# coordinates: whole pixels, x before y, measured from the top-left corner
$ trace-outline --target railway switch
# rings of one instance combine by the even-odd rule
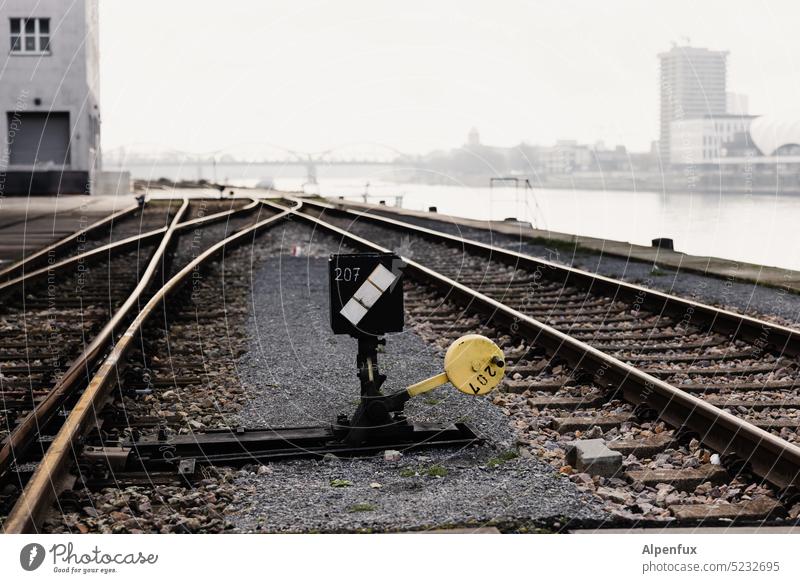
[[[357,367],[361,388],[359,405],[352,417],[340,416],[336,428],[345,434],[344,441],[354,447],[377,443],[399,446],[418,444],[430,438],[430,431],[453,430],[454,426],[419,429],[405,418],[403,411],[405,403],[411,398],[450,382],[460,391],[473,395],[486,394],[498,384],[504,373],[505,364],[502,351],[489,339],[478,335],[467,335],[455,341],[448,350],[445,359],[445,372],[396,393],[385,395],[380,390],[387,377],[379,372],[378,347],[386,344],[383,334],[402,331],[404,320],[402,281],[404,262],[394,253],[362,253],[358,254],[333,254],[329,260],[329,270],[331,326],[334,333],[351,335],[358,340]],[[464,430],[475,436],[465,425]]]
[[[185,465],[178,465],[178,473],[186,477],[193,472],[193,460],[215,463],[237,464],[293,457],[336,455],[346,456],[373,454],[388,450],[440,447],[461,447],[478,442],[475,432],[464,422],[441,424],[412,422],[404,416],[404,406],[410,399],[449,382],[458,390],[473,396],[486,394],[496,387],[505,373],[505,361],[502,351],[488,338],[473,334],[460,337],[449,347],[444,360],[444,372],[387,395],[380,390],[387,377],[380,372],[378,361],[379,347],[386,345],[384,334],[403,331],[404,321],[403,292],[404,262],[395,253],[333,254],[329,259],[330,321],[334,333],[350,335],[358,341],[356,364],[361,393],[358,406],[352,415],[341,415],[330,423],[321,426],[209,430],[205,433],[171,437],[168,448],[162,439],[134,434],[122,445],[135,451],[128,460],[128,467],[152,471],[174,471],[176,460]]]
[[[502,350],[488,338],[473,333],[454,340],[445,354],[444,372],[387,395],[380,390],[387,377],[380,372],[378,361],[379,348],[386,344],[384,334],[402,331],[404,323],[403,282],[405,264],[399,256],[391,253],[334,254],[329,258],[330,320],[334,333],[350,335],[357,340],[358,350],[356,357],[357,374],[360,384],[360,398],[355,411],[350,415],[343,414],[329,424],[301,427],[227,428],[183,436],[171,436],[167,445],[165,432],[154,436],[142,436],[135,430],[121,444],[126,454],[125,468],[132,471],[174,471],[187,480],[195,473],[196,462],[235,465],[277,459],[333,454],[343,456],[379,454],[383,451],[438,447],[463,447],[480,441],[474,431],[464,422],[438,424],[414,422],[405,418],[404,407],[409,400],[448,383],[467,395],[478,396],[487,394],[497,386],[505,374],[506,364]]]
[[[414,384],[404,390],[384,396],[378,389],[386,376],[377,374],[377,361],[370,356],[364,361],[359,354],[359,373],[362,383],[362,393],[359,405],[351,420],[340,419],[340,424],[349,429],[345,440],[352,445],[365,444],[375,440],[395,440],[398,446],[409,442],[416,442],[414,426],[408,422],[403,414],[405,403],[412,398],[430,391],[449,382],[461,392],[475,396],[487,394],[495,388],[503,378],[505,371],[504,355],[498,346],[488,338],[473,333],[459,338],[450,345],[445,357],[445,372]],[[368,373],[365,377],[365,364]]]

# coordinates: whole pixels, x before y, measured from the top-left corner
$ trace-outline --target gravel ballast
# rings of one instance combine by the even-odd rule
[[[439,422],[467,421],[486,442],[464,449],[405,451],[398,461],[386,461],[383,455],[353,459],[305,459],[244,468],[237,473],[235,484],[242,494],[228,517],[237,530],[268,532],[329,532],[418,530],[470,525],[497,524],[512,530],[559,529],[569,523],[598,522],[608,517],[598,504],[542,460],[517,456],[514,432],[503,412],[486,398],[469,397],[448,386],[410,401],[405,408],[410,419]],[[253,315],[247,325],[252,349],[239,360],[239,375],[251,396],[239,415],[239,424],[250,427],[329,424],[338,413],[352,413],[357,403],[356,341],[346,336],[333,336],[328,320],[327,250],[309,246],[307,241],[286,241],[285,250],[302,249],[302,256],[280,255],[253,268]],[[385,352],[379,355],[381,371],[389,376],[383,392],[393,392],[442,371],[442,354],[409,329],[387,337]]]

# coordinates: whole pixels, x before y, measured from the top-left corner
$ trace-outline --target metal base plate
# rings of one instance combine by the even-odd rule
[[[303,457],[321,457],[327,454],[342,456],[366,456],[390,449],[405,450],[435,447],[461,447],[480,442],[479,438],[465,423],[447,425],[431,424],[407,424],[404,430],[383,436],[377,434],[365,444],[353,446],[344,442],[342,428],[335,426],[325,426],[269,429],[247,429],[211,431],[203,434],[170,436],[165,440],[150,438],[120,444],[125,448],[132,448],[124,470],[175,471],[182,473],[193,473],[194,465],[240,465],[279,459]]]

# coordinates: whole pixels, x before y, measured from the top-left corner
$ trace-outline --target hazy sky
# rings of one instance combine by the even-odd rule
[[[658,53],[690,38],[693,45],[730,51],[728,89],[749,95],[751,113],[790,112],[800,100],[800,3],[793,1],[490,1],[387,1],[101,0],[101,94],[104,148],[152,145],[192,152],[258,149],[257,144],[269,143],[304,151],[320,151],[346,144],[382,143],[410,153],[462,145],[470,126],[477,126],[485,143],[510,146],[522,140],[547,144],[561,138],[624,144],[642,151],[657,137]]]

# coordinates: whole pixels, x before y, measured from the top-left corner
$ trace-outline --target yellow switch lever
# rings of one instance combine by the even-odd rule
[[[408,397],[417,396],[449,382],[460,391],[472,395],[482,395],[488,393],[496,387],[503,378],[505,371],[505,364],[503,352],[492,340],[481,335],[471,334],[460,337],[448,348],[444,361],[445,372],[417,383],[407,388]]]
[[[412,397],[422,394],[440,386],[448,382],[450,377],[445,373],[442,373],[414,384],[407,388],[408,395]]]

